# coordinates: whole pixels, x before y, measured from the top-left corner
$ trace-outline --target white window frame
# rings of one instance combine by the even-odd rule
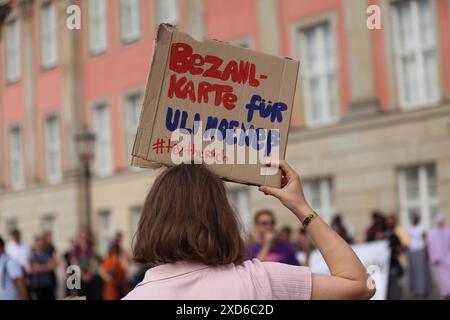
[[[142,91],[134,91],[136,92],[129,93],[125,95],[123,105],[124,103],[124,126],[126,139],[127,160],[131,160],[131,155],[136,135],[137,129],[139,125],[140,117],[142,111],[143,95]],[[133,98],[139,98],[139,103],[138,101],[137,105]],[[132,123],[136,119],[136,123]],[[138,110],[134,110],[135,107]],[[133,99],[133,104],[131,99]]]
[[[20,80],[21,76],[21,65],[22,61],[21,56],[21,22],[19,18],[14,18],[9,21],[5,23],[5,59],[6,79],[8,84],[14,83]]]
[[[434,38],[434,42],[427,47],[417,46],[421,41],[421,31],[419,25],[419,10],[417,0],[400,0],[409,2],[412,10],[412,18],[411,29],[414,36],[414,43],[416,43],[416,47],[408,51],[404,51],[400,46],[400,37],[398,9],[395,6],[397,2],[393,2],[391,7],[393,24],[393,34],[395,57],[395,67],[397,78],[397,85],[399,93],[399,99],[400,107],[405,110],[418,109],[416,108],[436,106],[439,102],[441,93],[440,87],[439,68],[439,60],[438,39]],[[402,61],[402,58],[412,54],[417,59],[418,69],[418,79],[424,79],[419,84],[418,92],[419,97],[418,101],[408,102],[406,100],[406,94],[404,84],[404,73]],[[437,90],[436,97],[427,100],[425,89],[425,75],[424,52],[428,51],[433,50],[436,57],[436,88]],[[434,16],[433,22],[438,20],[437,19],[434,1],[430,0],[431,11]],[[434,24],[434,29],[437,30],[436,24]]]
[[[91,55],[98,55],[106,52],[108,45],[108,35],[107,6],[108,0],[88,0],[88,8],[89,30],[89,48]]]
[[[168,23],[177,26],[180,22],[180,0],[155,0],[156,11],[155,9],[156,15],[156,20],[159,23]]]
[[[95,172],[100,177],[105,177],[113,174],[114,166],[112,134],[112,122],[109,104],[106,100],[104,101],[98,102],[93,105],[92,114],[92,127],[96,136],[95,147]],[[106,119],[100,119],[100,109],[104,110]],[[99,125],[104,125],[99,123],[99,121],[105,121],[106,127],[104,128],[98,128]],[[102,151],[106,152],[103,156]]]
[[[137,40],[141,37],[141,19],[140,0],[120,0],[120,32],[122,43],[128,44]],[[130,21],[128,21],[130,29],[131,30],[127,30],[125,16],[125,6],[129,5],[133,9],[130,10],[131,16],[129,17]]]
[[[9,163],[10,171],[9,169],[10,177],[10,183],[12,191],[18,191],[24,189],[25,185],[25,173],[24,150],[24,140],[23,129],[20,125],[16,125],[11,127],[10,126],[8,139],[9,141]],[[13,140],[12,142],[14,132],[18,132],[18,140],[19,146],[12,146]],[[17,172],[13,172],[15,169],[20,170]],[[16,163],[14,166],[13,163]],[[17,149],[19,150],[12,150]]]
[[[299,48],[298,52],[299,58],[303,66],[301,75],[303,79],[301,82],[303,88],[306,124],[310,127],[320,127],[337,123],[339,116],[340,103],[338,91],[339,75],[338,64],[338,48],[336,38],[336,26],[335,19],[330,18],[319,21],[313,24],[295,28],[295,42]],[[328,23],[330,34],[331,47],[334,51],[333,63],[327,69],[322,62],[319,72],[309,72],[306,49],[308,46],[305,32],[314,28],[320,28],[317,36],[321,38],[319,42],[319,52],[321,52],[322,61],[326,61],[325,50],[325,38],[323,28]],[[319,83],[321,90],[321,104],[324,108],[322,111],[322,119],[313,119],[312,104],[310,94],[310,89],[309,78],[319,77]],[[327,76],[334,75],[335,81],[334,80],[335,87],[330,90],[328,86]],[[335,106],[328,105],[331,98],[330,94],[335,94]],[[329,110],[334,107],[334,114]]]
[[[328,177],[322,177],[324,178],[319,178],[307,180],[303,182],[304,193],[306,198],[313,207],[313,209],[319,213],[324,221],[330,224],[332,217],[336,214],[335,201],[335,195],[333,179]],[[312,193],[312,183],[319,183],[319,197],[321,205],[316,207],[315,204],[311,203]]]
[[[44,143],[45,155],[46,173],[47,181],[52,184],[56,184],[61,182],[62,178],[61,149],[60,123],[59,118],[56,114],[48,115],[44,120]],[[57,128],[50,128],[49,125],[55,125]],[[53,141],[49,140],[52,136],[55,140]],[[56,132],[51,133],[50,130],[55,130]],[[54,123],[50,122],[54,121]]]
[[[58,20],[57,14],[56,5],[55,1],[45,1],[40,8],[40,42],[41,64],[42,68],[46,69],[50,69],[56,66],[58,62],[58,43],[57,39],[58,37],[57,18]],[[46,9],[50,10],[49,13],[49,17],[43,16]]]
[[[429,178],[426,169],[431,165],[420,165],[399,169],[397,176],[399,191],[399,197],[401,217],[402,223],[407,226],[410,222],[409,211],[410,206],[419,208],[421,217],[421,221],[427,230],[431,227],[433,223],[430,210],[430,206],[435,206],[437,209],[439,204],[438,193],[434,196],[429,195]],[[407,190],[407,185],[406,170],[414,169],[418,170],[418,174],[419,194],[417,199],[412,200],[408,199]],[[436,181],[437,179],[437,168],[435,164],[431,164],[435,171]]]

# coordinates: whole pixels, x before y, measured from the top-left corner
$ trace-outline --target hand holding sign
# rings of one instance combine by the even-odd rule
[[[282,172],[282,188],[278,188],[265,186],[261,186],[259,190],[267,195],[271,195],[277,198],[302,221],[312,210],[305,198],[300,176],[294,171],[286,161],[275,161],[266,165],[268,166],[273,166],[281,168]]]

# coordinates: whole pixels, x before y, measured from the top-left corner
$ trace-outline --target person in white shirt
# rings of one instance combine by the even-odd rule
[[[29,273],[31,270],[30,266],[31,250],[30,246],[26,243],[22,241],[21,235],[20,231],[16,229],[11,232],[11,240],[7,243],[6,248],[6,252],[9,256],[12,259],[20,265],[26,273]]]
[[[424,226],[420,222],[420,215],[416,212],[411,215],[411,224],[407,228],[407,232],[409,236],[410,240],[408,251],[409,279],[409,291],[412,298],[423,298],[428,296],[432,290],[432,284],[430,267],[427,254],[426,241],[426,234]]]
[[[5,300],[27,300],[28,296],[23,273],[20,266],[5,253],[5,249],[4,242],[2,238],[0,238],[0,301]]]

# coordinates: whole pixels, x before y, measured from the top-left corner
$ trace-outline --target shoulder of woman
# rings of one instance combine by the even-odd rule
[[[307,275],[310,275],[311,271],[308,267],[291,265],[275,262],[263,262],[256,258],[254,259],[245,261],[242,265],[242,267],[248,270],[253,273],[257,273],[263,275],[274,275],[290,273],[299,273]]]

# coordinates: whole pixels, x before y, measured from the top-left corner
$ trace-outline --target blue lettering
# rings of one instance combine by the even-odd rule
[[[259,116],[262,118],[270,117],[270,120],[272,123],[276,121],[280,124],[283,120],[283,112],[287,110],[288,106],[284,103],[280,102],[273,103],[269,101],[266,106],[266,100],[262,98],[262,97],[258,95],[254,95],[251,99],[250,103],[245,106],[248,111],[247,122],[252,122],[255,112],[259,112]]]
[[[180,116],[180,110],[176,110],[175,113],[175,115],[173,115],[173,110],[170,106],[167,111],[166,120],[166,127],[170,132],[174,132],[178,127],[179,120]]]

